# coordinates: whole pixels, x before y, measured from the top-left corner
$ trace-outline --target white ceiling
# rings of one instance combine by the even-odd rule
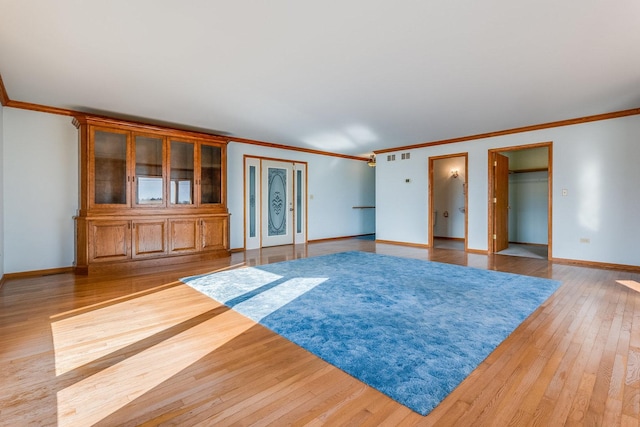
[[[640,0],[496,0],[474,1],[392,0],[255,1],[165,0],[0,0],[0,73],[11,100],[77,110],[122,115],[219,132],[238,137],[353,155],[365,155],[371,151],[640,107]]]

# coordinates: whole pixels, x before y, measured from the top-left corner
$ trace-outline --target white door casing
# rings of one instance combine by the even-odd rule
[[[306,243],[306,164],[293,162],[258,158],[245,156],[245,249],[291,244]]]

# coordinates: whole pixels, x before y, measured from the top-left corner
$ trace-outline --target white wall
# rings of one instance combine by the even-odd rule
[[[640,266],[640,253],[637,246],[640,241],[640,168],[636,166],[640,155],[640,115],[412,150],[411,159],[386,162],[384,156],[378,156],[377,168],[369,168],[365,162],[230,142],[228,154],[228,203],[231,214],[231,248],[243,247],[243,154],[308,162],[309,205],[309,240],[371,233],[375,230],[378,239],[423,244],[428,243],[428,157],[440,155],[468,152],[468,245],[470,249],[487,250],[488,149],[553,141],[553,257]],[[73,216],[78,208],[78,169],[77,132],[67,117],[10,108],[2,108],[2,162],[2,214],[3,274],[70,266],[74,257]],[[375,216],[365,211],[351,208],[360,205],[376,205]],[[566,188],[568,195],[563,198],[561,190]]]
[[[391,162],[379,161],[376,172],[376,193],[377,207],[376,230],[378,239],[424,244],[428,243],[428,157],[468,151],[468,214],[469,228],[468,245],[470,249],[488,250],[488,226],[487,222],[488,200],[488,149],[498,148],[553,141],[553,201],[552,222],[553,240],[552,257],[559,258],[640,266],[640,252],[637,247],[640,240],[640,169],[637,165],[640,158],[640,115],[626,117],[444,145],[428,147],[412,150],[410,160]],[[567,196],[562,197],[562,188],[567,190]],[[405,178],[411,178],[411,183],[405,183]],[[580,239],[588,239],[589,243],[582,243]]]
[[[2,121],[3,144],[1,168],[3,173],[2,196],[4,224],[2,228],[4,248],[3,274],[72,266],[74,259],[74,223],[72,219],[78,209],[78,162],[77,131],[68,117],[4,107]],[[243,154],[308,162],[308,194],[314,198],[308,201],[308,236],[309,240],[373,233],[375,229],[375,210],[353,209],[353,206],[375,205],[374,168],[369,168],[366,162],[230,142],[228,153],[228,203],[231,214],[231,248],[243,248]]]
[[[307,238],[311,240],[375,233],[375,213],[373,209],[353,209],[354,206],[375,206],[375,168],[367,167],[367,162],[281,149],[277,149],[250,144],[231,142],[228,146],[227,156],[228,174],[228,207],[231,214],[231,249],[244,248],[244,215],[243,188],[244,184],[243,169],[244,155],[248,155],[307,162],[308,209]]]
[[[4,273],[12,273],[72,266],[74,258],[74,223],[72,218],[78,208],[78,160],[77,131],[68,117],[11,108],[5,108],[3,112],[4,129],[4,146],[2,164],[4,172],[3,189],[4,217]]]
[[[0,161],[0,279],[4,274],[4,206],[3,186],[4,178],[4,161]],[[0,103],[0,150],[1,158],[5,159],[4,146],[4,108]]]

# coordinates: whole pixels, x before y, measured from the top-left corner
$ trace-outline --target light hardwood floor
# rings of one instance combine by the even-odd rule
[[[288,246],[238,253],[225,259],[102,278],[63,274],[7,281],[0,290],[0,425],[116,426],[125,425],[474,425],[551,425],[638,426],[640,416],[640,274],[556,264],[542,260],[503,256],[486,256],[441,249],[429,250],[381,244],[359,238],[292,247]],[[273,333],[178,282],[181,277],[237,266],[269,263],[348,250],[358,250],[472,266],[560,280],[562,287],[510,336],[427,417],[419,415]]]

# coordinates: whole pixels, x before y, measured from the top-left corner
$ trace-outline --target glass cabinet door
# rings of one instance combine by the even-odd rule
[[[95,130],[93,137],[94,186],[93,186],[94,204],[98,205],[105,204],[127,205],[127,134],[99,130]]]
[[[160,137],[138,136],[134,138],[135,152],[135,183],[134,187],[136,204],[146,206],[160,206],[164,205],[164,185],[163,168],[164,164],[163,139]]]
[[[200,172],[200,204],[218,204],[222,202],[221,191],[221,169],[222,163],[220,146],[212,146],[202,144],[200,152],[200,161],[201,165]]]
[[[194,143],[175,141],[171,141],[170,148],[170,203],[173,205],[194,205]]]

